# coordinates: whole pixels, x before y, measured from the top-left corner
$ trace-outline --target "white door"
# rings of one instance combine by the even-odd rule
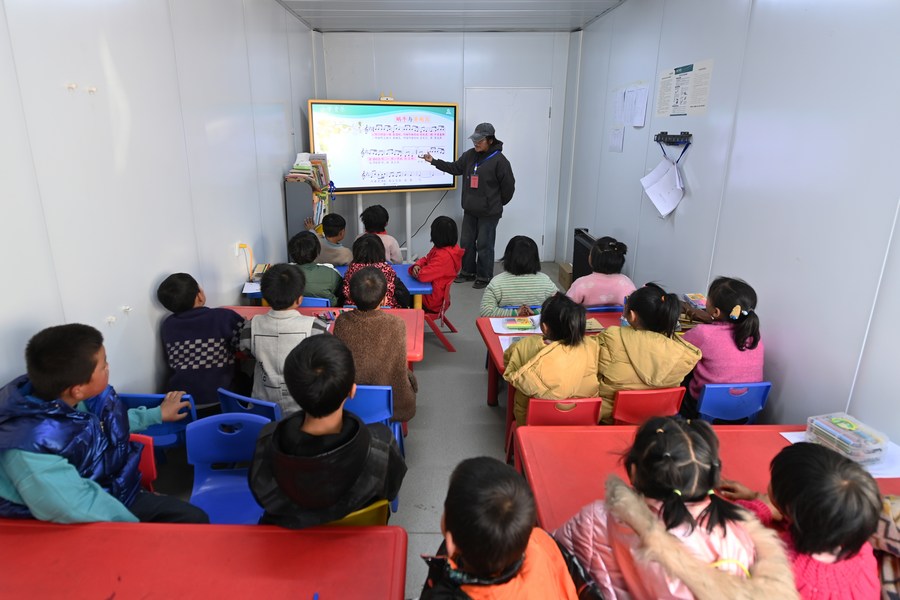
[[[516,235],[525,235],[535,240],[543,260],[547,201],[551,92],[551,88],[467,88],[465,98],[464,137],[470,135],[479,123],[488,122],[495,126],[496,137],[504,143],[503,153],[510,162],[516,181],[514,198],[505,208],[497,230],[495,257],[500,260],[510,238]],[[471,141],[465,140],[464,150],[471,146]]]

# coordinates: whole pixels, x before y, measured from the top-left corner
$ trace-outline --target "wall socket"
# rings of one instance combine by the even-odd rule
[[[238,258],[240,254],[240,250],[241,242],[237,241],[239,242],[235,242],[234,247],[234,256]]]

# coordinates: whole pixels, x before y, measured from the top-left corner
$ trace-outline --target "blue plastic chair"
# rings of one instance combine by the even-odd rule
[[[325,298],[310,297],[304,296],[302,301],[300,305],[302,307],[331,307],[331,303],[329,299]]]
[[[250,489],[248,479],[248,468],[235,466],[236,463],[248,463],[252,461],[259,432],[270,420],[258,415],[229,413],[207,417],[190,424],[186,430],[187,461],[194,466],[194,479],[190,502],[207,512],[212,524],[257,524],[264,510],[256,501]]]
[[[271,421],[278,421],[283,417],[279,404],[240,395],[222,388],[218,388],[217,391],[223,413],[253,414],[265,417]]]
[[[346,400],[344,408],[357,415],[365,424],[380,423],[387,425],[391,430],[399,446],[401,453],[405,456],[401,423],[390,420],[393,415],[393,395],[391,386],[377,386],[357,385],[355,397]]]
[[[698,410],[701,419],[714,423],[724,421],[733,422],[754,423],[758,414],[765,407],[771,388],[771,382],[753,383],[706,384],[698,397]]]
[[[587,312],[598,312],[602,313],[613,312],[624,312],[624,305],[598,305],[596,306],[585,306]]]
[[[193,399],[190,395],[186,394],[182,398],[190,402],[189,414],[186,418],[179,421],[163,423],[158,425],[154,425],[140,432],[153,438],[155,451],[159,460],[165,459],[160,450],[185,445],[185,431],[188,424],[197,420],[196,408]],[[148,408],[154,408],[160,405],[165,396],[164,394],[129,394],[123,393],[118,395],[119,399],[124,402],[129,409],[144,406]]]

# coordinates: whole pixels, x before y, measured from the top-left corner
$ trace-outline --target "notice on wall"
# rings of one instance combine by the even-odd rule
[[[656,112],[656,116],[684,116],[705,114],[708,102],[713,63],[710,59],[661,72],[658,78]]]
[[[644,83],[638,83],[622,88],[616,90],[613,94],[613,100],[615,108],[615,113],[614,117],[616,125],[630,125],[634,127],[642,127],[645,125],[649,87]]]

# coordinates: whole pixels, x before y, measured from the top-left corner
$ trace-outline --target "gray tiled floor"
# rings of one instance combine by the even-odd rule
[[[470,283],[452,285],[451,291],[452,304],[448,317],[460,332],[448,335],[458,352],[448,353],[433,334],[426,327],[424,360],[414,366],[419,384],[416,416],[409,424],[409,436],[405,439],[408,469],[400,494],[399,511],[391,517],[391,524],[406,528],[409,536],[406,593],[407,598],[417,598],[426,576],[426,568],[419,555],[434,552],[441,542],[440,522],[448,478],[456,464],[467,457],[490,456],[504,460],[505,394],[501,389],[498,407],[487,407],[486,400],[485,346],[474,325],[483,292],[472,288]],[[161,466],[157,490],[186,498],[190,496],[191,468],[186,465],[183,451],[170,454],[168,464]],[[545,263],[542,268],[554,281],[558,281],[556,264]]]

